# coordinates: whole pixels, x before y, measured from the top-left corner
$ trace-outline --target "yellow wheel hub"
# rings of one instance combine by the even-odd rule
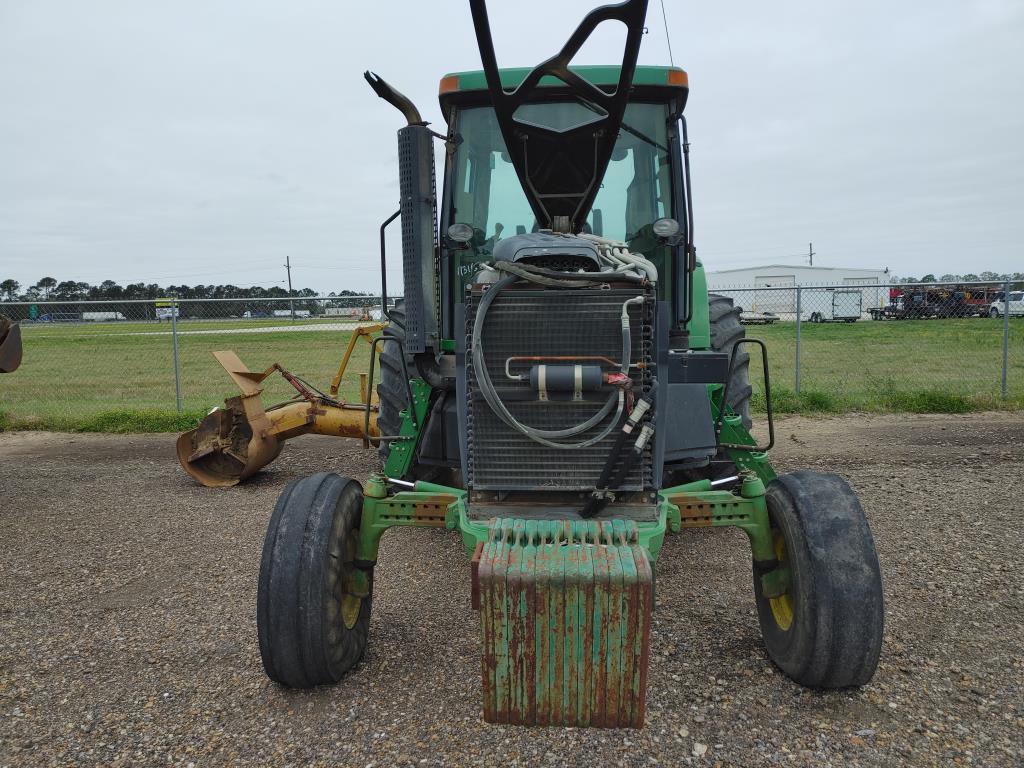
[[[792,625],[794,613],[792,597],[789,591],[776,598],[768,598],[773,617],[779,629],[783,631],[788,631]],[[787,551],[785,541],[781,531],[773,529],[773,539],[776,558],[780,564],[788,563]]]
[[[346,628],[351,630],[358,620],[361,610],[362,598],[352,593],[352,575],[355,569],[353,562],[355,554],[356,541],[358,537],[358,531],[354,531],[347,538],[344,544],[344,561],[343,565],[344,575],[344,591],[340,600],[341,617]]]

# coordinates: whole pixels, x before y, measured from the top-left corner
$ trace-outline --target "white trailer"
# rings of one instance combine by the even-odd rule
[[[330,307],[325,310],[325,316],[336,317],[344,317],[354,321],[379,320],[383,317],[379,306],[373,307],[363,307]]]
[[[125,316],[121,313],[116,311],[95,311],[91,312],[82,312],[82,321],[102,321],[125,320]]]
[[[310,318],[312,313],[308,310],[294,310],[294,314],[291,310],[273,310],[273,317],[282,317],[289,318],[293,316],[297,318]]]
[[[817,322],[854,322],[862,317],[864,306],[863,294],[861,290],[837,288],[806,288],[801,290],[800,303],[800,316],[802,321]]]

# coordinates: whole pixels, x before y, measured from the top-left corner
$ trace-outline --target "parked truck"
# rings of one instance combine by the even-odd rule
[[[931,286],[915,286],[890,289],[890,303],[885,307],[869,309],[871,316],[874,320],[980,317],[989,316],[996,301],[1001,301],[1002,293],[997,286],[957,285],[935,285]]]
[[[1011,317],[1016,316],[1024,316],[1024,292],[1020,291],[1016,291],[1009,294],[1009,306],[1001,293],[996,300],[992,301],[988,308],[988,314],[994,318],[1002,317],[1004,313],[1008,312]]]

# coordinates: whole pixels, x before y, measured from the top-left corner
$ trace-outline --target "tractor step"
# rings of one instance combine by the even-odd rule
[[[479,545],[473,559],[473,601],[481,613],[484,718],[487,722],[522,725],[637,727],[643,726],[653,598],[653,573],[646,548],[640,546],[636,522],[627,520],[532,520],[501,518],[490,521],[487,540]]]

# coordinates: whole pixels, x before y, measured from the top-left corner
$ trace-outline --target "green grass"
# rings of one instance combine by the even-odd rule
[[[250,334],[222,333],[178,336],[183,410],[187,413],[179,418],[176,413],[172,339],[168,336],[76,333],[74,328],[64,327],[63,333],[24,337],[24,360],[17,372],[0,377],[0,411],[6,412],[7,427],[104,431],[121,431],[116,425],[129,413],[136,414],[128,431],[178,430],[182,418],[190,425],[205,412],[239,391],[211,354],[215,350],[234,350],[252,371],[262,371],[276,361],[324,392],[328,389],[351,335],[348,331],[287,331]],[[369,344],[359,343],[339,395],[350,400],[359,400],[359,372],[367,371]],[[266,381],[263,399],[267,405],[291,398],[297,392],[276,372]]]
[[[0,431],[11,430],[39,430],[77,432],[122,433],[169,432],[180,432],[193,428],[206,412],[201,410],[193,411],[158,410],[154,409],[140,410],[120,409],[79,416],[61,415],[30,418],[16,418],[0,412]]]
[[[774,409],[780,413],[883,411],[959,413],[974,410],[1024,408],[1024,320],[1011,319],[1007,400],[1001,399],[1002,345],[1002,322],[978,318],[952,320],[888,321],[859,321],[853,324],[802,324],[800,350],[800,395],[796,394],[795,325],[791,323],[747,327],[747,335],[763,339],[768,346]],[[758,348],[750,347],[755,409],[764,410],[761,365]]]
[[[326,392],[350,337],[349,331],[303,329],[316,323],[299,321],[300,330],[232,334],[231,329],[291,325],[275,318],[253,320],[181,324],[184,330],[200,329],[218,332],[178,336],[184,413],[176,413],[171,336],[145,332],[170,330],[168,324],[108,323],[91,326],[35,326],[24,333],[24,361],[17,373],[0,376],[0,429],[30,428],[113,432],[176,431],[190,427],[204,413],[238,391],[209,352],[232,348],[252,370],[261,371],[275,361]],[[801,387],[797,395],[795,383],[795,328],[793,323],[747,327],[748,334],[765,340],[769,349],[774,409],[778,413],[840,413],[854,411],[953,413],[996,408],[1024,409],[1024,319],[1011,320],[1009,384],[1010,398],[1001,399],[1002,323],[983,319],[889,322],[860,321],[854,324],[803,324],[801,331]],[[369,344],[360,343],[341,395],[350,400],[358,400],[358,373],[367,369]],[[267,405],[292,397],[295,390],[276,374],[268,380],[264,398]],[[751,346],[755,410],[764,410],[760,360]]]

